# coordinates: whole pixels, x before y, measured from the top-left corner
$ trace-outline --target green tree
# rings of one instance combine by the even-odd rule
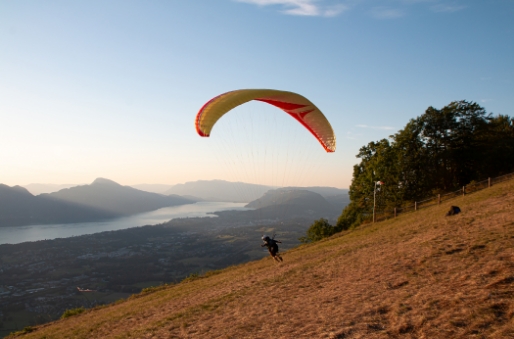
[[[478,179],[482,179],[488,177],[498,176],[504,174],[510,173],[514,171],[514,118],[504,115],[498,115],[497,117],[491,118],[488,127],[480,137],[480,141],[483,149],[481,153],[482,157],[481,165],[481,172]]]
[[[360,149],[356,157],[361,159],[360,163],[354,166],[353,177],[349,192],[351,202],[343,211],[337,222],[337,229],[347,229],[371,218],[373,213],[375,182],[382,181],[386,185],[380,185],[376,191],[376,211],[389,210],[418,201],[432,195],[460,188],[473,180],[482,180],[490,176],[494,176],[514,171],[514,121],[511,117],[500,115],[494,118],[476,103],[464,101],[455,101],[440,109],[429,107],[422,116],[409,120],[406,126],[388,139],[372,142]]]
[[[372,218],[374,204],[376,203],[376,211],[391,209],[402,203],[402,191],[398,189],[400,180],[399,161],[399,156],[398,152],[387,139],[383,139],[377,142],[372,142],[360,149],[357,158],[361,159],[360,163],[354,166],[353,179],[349,191],[351,203],[345,208],[336,225],[337,229],[344,230],[350,228],[358,224],[367,219]],[[376,187],[377,180],[385,183]]]
[[[338,219],[336,225],[337,229],[341,231],[350,229],[359,225],[364,221],[364,214],[362,211],[355,203],[352,202],[344,208],[342,213]]]
[[[329,237],[338,232],[339,230],[335,227],[330,224],[327,219],[322,218],[315,221],[309,228],[306,233],[306,236],[299,239],[302,243],[308,243],[318,241],[324,238]]]
[[[486,128],[490,119],[485,110],[476,103],[464,101],[455,101],[439,110],[429,107],[426,111],[417,121],[421,130],[421,137],[424,144],[425,156],[429,166],[427,170],[433,186],[446,191],[459,188],[476,178],[477,171],[481,166],[481,156],[484,151],[480,136]]]

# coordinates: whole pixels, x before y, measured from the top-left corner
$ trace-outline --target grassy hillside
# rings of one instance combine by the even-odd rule
[[[278,338],[505,338],[514,337],[514,181],[509,181],[466,197],[458,198],[442,205],[404,215],[396,219],[359,228],[317,243],[300,247],[284,254],[284,264],[276,264],[269,258],[227,269],[135,297],[123,302],[41,326],[22,336],[29,338],[269,338],[272,333]],[[451,204],[460,206],[463,212],[457,216],[444,217]]]

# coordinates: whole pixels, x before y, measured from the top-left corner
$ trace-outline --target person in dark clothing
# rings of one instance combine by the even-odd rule
[[[275,240],[266,235],[263,235],[262,238],[264,244],[261,245],[261,247],[267,247],[270,254],[273,259],[278,262],[282,262],[283,261],[282,257],[278,254],[279,251],[277,243],[281,243],[281,241]]]

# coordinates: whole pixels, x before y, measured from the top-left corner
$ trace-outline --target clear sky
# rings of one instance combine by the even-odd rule
[[[428,106],[440,108],[455,100],[477,101],[491,113],[513,115],[514,91],[514,0],[286,0],[48,1],[0,0],[0,182],[9,185],[36,183],[89,183],[97,177],[105,177],[126,185],[145,183],[173,184],[202,179],[240,180],[269,183],[261,174],[271,167],[274,185],[279,183],[349,187],[358,149],[369,142],[387,137],[405,126],[409,119],[421,115]],[[313,101],[329,119],[337,135],[337,152],[328,155],[306,131],[288,131],[294,119],[258,118],[272,113],[265,103],[253,104],[244,109],[252,112],[251,125],[239,130],[252,129],[252,147],[237,132],[220,144],[213,136],[222,134],[236,113],[221,120],[209,139],[199,137],[194,128],[194,118],[199,108],[209,99],[221,93],[239,88],[270,88],[298,92]],[[304,171],[301,181],[276,180],[281,176],[292,179],[291,168]],[[272,162],[256,162],[259,152],[271,155]],[[293,155],[300,149],[309,149],[300,156]],[[280,142],[289,143],[289,148],[278,147]]]

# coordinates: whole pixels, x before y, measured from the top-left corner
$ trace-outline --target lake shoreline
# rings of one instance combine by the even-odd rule
[[[88,235],[102,232],[122,230],[135,227],[150,226],[164,223],[174,219],[187,218],[215,218],[218,216],[214,212],[230,210],[251,210],[243,207],[246,203],[208,202],[196,202],[198,203],[176,206],[166,207],[149,212],[142,213],[127,217],[90,222],[58,224],[41,224],[17,226],[6,226],[0,227],[0,245],[7,244],[19,244],[19,243],[62,238],[67,238],[75,236]]]

